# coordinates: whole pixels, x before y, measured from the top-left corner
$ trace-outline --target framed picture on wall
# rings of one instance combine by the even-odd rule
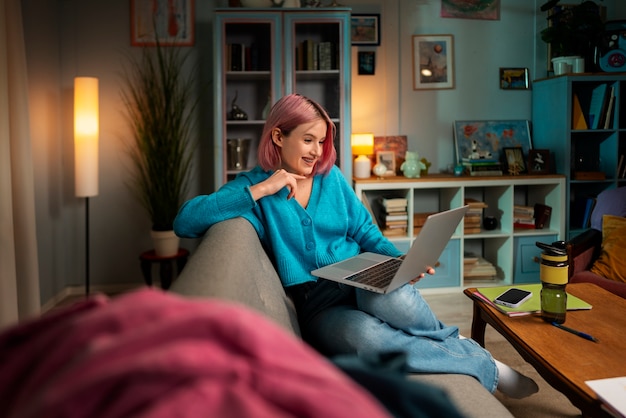
[[[412,40],[413,62],[413,90],[432,89],[449,89],[454,88],[454,66],[453,35],[413,35]]]
[[[351,45],[372,46],[376,46],[380,45],[380,14],[351,14]]]
[[[500,75],[499,80],[501,89],[514,90],[525,90],[529,89],[529,72],[527,68],[500,68]]]
[[[375,51],[358,51],[358,75],[375,75]]]
[[[131,0],[130,4],[131,10],[131,46],[155,46],[158,39],[160,45],[167,46],[192,46],[194,42],[195,21],[193,0]]]

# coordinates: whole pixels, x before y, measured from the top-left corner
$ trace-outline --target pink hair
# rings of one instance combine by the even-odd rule
[[[278,169],[281,165],[281,157],[279,149],[272,141],[271,135],[273,128],[279,128],[283,134],[288,136],[297,126],[320,119],[326,122],[327,130],[322,153],[314,169],[314,174],[327,174],[331,169],[337,158],[334,142],[336,127],[325,110],[313,100],[299,94],[290,94],[279,99],[272,107],[265,124],[258,149],[258,162],[263,169],[268,171]]]

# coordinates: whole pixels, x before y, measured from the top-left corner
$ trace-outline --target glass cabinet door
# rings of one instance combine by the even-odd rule
[[[215,88],[216,96],[215,118],[218,153],[215,157],[217,186],[233,179],[239,172],[249,170],[257,164],[256,158],[258,145],[269,106],[282,95],[282,42],[280,13],[255,13],[254,15],[242,14],[229,17],[218,15],[216,24],[219,29],[216,41],[217,48]]]
[[[326,110],[337,127],[337,135],[335,139],[335,147],[338,155],[337,164],[342,170],[347,178],[351,179],[352,158],[350,146],[350,90],[349,86],[350,64],[349,13],[321,12],[299,13],[285,13],[284,28],[285,32],[285,93],[295,92],[307,96],[321,104]]]

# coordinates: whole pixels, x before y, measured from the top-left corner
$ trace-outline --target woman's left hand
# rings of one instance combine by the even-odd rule
[[[408,283],[412,285],[416,283],[424,277],[425,277],[425,273],[421,273],[418,277],[410,281],[410,282]],[[431,267],[429,267],[426,272],[426,273],[430,275],[434,275],[435,274],[435,270]]]

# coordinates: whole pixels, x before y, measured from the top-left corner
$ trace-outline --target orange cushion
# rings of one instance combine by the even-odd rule
[[[612,215],[603,215],[602,233],[603,239],[602,238],[601,254],[592,266],[591,271],[592,272],[615,281],[626,282],[626,218]]]

